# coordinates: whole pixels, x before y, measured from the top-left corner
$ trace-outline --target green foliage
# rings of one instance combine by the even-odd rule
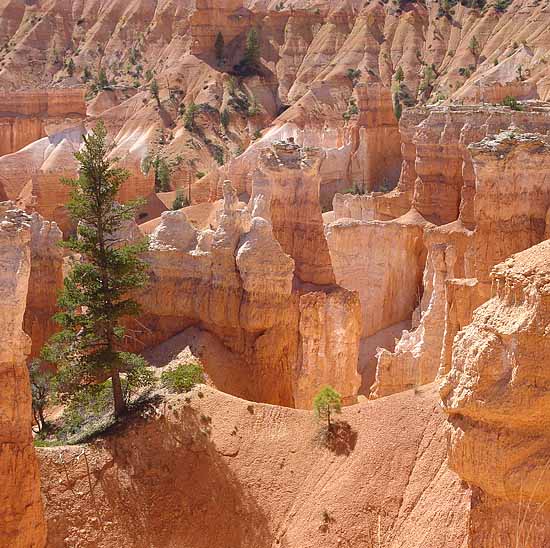
[[[206,174],[204,172],[200,171],[196,173],[196,178],[199,180],[203,178]]]
[[[400,83],[404,81],[404,72],[402,67],[400,66],[399,66],[396,71],[394,77],[395,81]]]
[[[239,74],[243,76],[251,76],[260,73],[261,57],[261,53],[259,36],[256,29],[252,28],[247,35],[244,55],[239,64],[234,67],[234,70]]]
[[[525,80],[525,76],[523,72],[523,68],[522,65],[519,65],[516,69],[517,76],[517,80],[520,82]]]
[[[393,109],[397,120],[401,120],[400,119],[402,115],[402,106],[399,98],[399,94],[394,92],[393,97]]]
[[[479,55],[480,51],[480,45],[476,37],[474,36],[473,36],[469,43],[468,49],[469,49],[472,54],[476,57]]]
[[[313,402],[313,406],[315,414],[320,420],[326,420],[329,428],[331,427],[331,416],[336,413],[341,413],[342,402],[342,398],[340,394],[330,386],[325,386],[315,395]]]
[[[246,45],[244,57],[244,62],[249,66],[253,67],[259,65],[260,61],[260,45],[258,33],[256,29],[252,28],[247,35]]]
[[[69,58],[67,62],[66,63],[66,69],[69,76],[71,77],[74,75],[75,69],[75,64],[72,58]]]
[[[260,112],[260,108],[254,96],[252,96],[249,100],[249,104],[247,112],[248,117],[253,117],[257,116]]]
[[[224,57],[224,53],[225,43],[223,35],[221,32],[218,32],[215,43],[215,53],[218,63],[222,62]]]
[[[151,95],[156,101],[159,108],[161,107],[160,99],[159,94],[159,88],[157,80],[153,78],[150,84],[150,91]]]
[[[45,368],[43,363],[38,359],[34,359],[28,364],[28,368],[31,387],[32,403],[32,407],[34,419],[37,426],[37,433],[41,433],[47,426],[44,414],[46,408],[50,402],[52,393],[52,380],[53,374],[49,369]]]
[[[228,127],[230,122],[230,115],[229,110],[225,109],[221,112],[220,117],[220,121],[222,126],[226,131]]]
[[[82,79],[85,82],[87,82],[91,80],[92,78],[92,74],[88,66],[87,65],[84,69]]]
[[[161,382],[168,390],[179,393],[188,392],[197,384],[203,384],[205,381],[204,371],[201,365],[193,362],[181,364],[174,369],[163,372],[161,376]]]
[[[423,77],[421,82],[419,88],[421,92],[426,92],[430,91],[433,84],[436,78],[435,69],[433,65],[425,65],[423,72]]]
[[[191,132],[196,129],[195,122],[195,117],[199,110],[198,106],[193,102],[187,107],[184,116],[184,125],[187,130]]]
[[[215,160],[220,166],[224,165],[225,161],[225,157],[223,148],[220,146],[216,144],[211,144],[210,147]]]
[[[502,100],[502,105],[510,108],[515,111],[521,111],[524,109],[518,101],[516,97],[512,96],[507,96]]]
[[[153,73],[149,68],[145,73],[145,78],[148,83],[151,79],[153,79],[154,74]]]
[[[182,190],[178,190],[176,193],[176,197],[173,202],[172,205],[171,209],[175,211],[180,209],[189,205],[189,201],[188,199],[184,194]]]
[[[496,0],[495,4],[494,5],[495,10],[499,13],[504,13],[512,2],[512,0]]]
[[[179,156],[172,158],[166,153],[164,132],[160,130],[155,141],[149,149],[147,154],[144,157],[141,164],[141,169],[144,174],[148,175],[152,169],[155,177],[155,192],[166,192],[170,190],[172,173],[180,164],[183,159]]]
[[[347,71],[346,75],[350,81],[351,81],[353,86],[355,86],[359,80],[361,76],[362,73],[360,69],[356,69],[350,68]]]
[[[343,117],[346,121],[350,120],[352,116],[357,115],[359,114],[359,110],[356,101],[355,97],[351,97],[348,102],[348,108],[346,112],[344,112]]]
[[[102,67],[99,71],[96,84],[97,89],[102,90],[109,89],[110,85],[105,71]]]
[[[127,410],[120,379],[121,372],[129,373],[143,362],[139,357],[123,351],[125,331],[123,324],[124,319],[139,314],[139,305],[128,295],[133,291],[146,285],[148,278],[146,263],[138,256],[148,248],[147,240],[129,244],[118,236],[124,224],[134,218],[141,201],[123,205],[115,201],[121,186],[129,175],[126,170],[115,167],[117,160],[108,157],[111,148],[107,142],[107,131],[100,121],[91,134],[84,137],[84,147],[74,155],[79,163],[78,178],[63,180],[73,190],[67,208],[77,227],[77,235],[63,244],[78,256],[65,280],[58,304],[60,311],[55,317],[62,330],[53,336],[43,350],[41,358],[57,366],[55,378],[56,393],[62,402],[71,402],[83,391],[100,383],[106,378],[111,379],[115,414],[118,418]]]

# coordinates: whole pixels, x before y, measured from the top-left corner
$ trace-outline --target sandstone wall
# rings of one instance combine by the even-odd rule
[[[38,357],[43,346],[54,332],[60,328],[53,319],[53,315],[57,312],[57,300],[59,292],[63,285],[63,251],[59,244],[62,238],[62,233],[55,222],[46,221],[37,213],[33,213],[31,217],[31,267],[23,326],[24,330],[31,338],[31,346],[29,358]]]
[[[424,277],[424,300],[416,313],[418,329],[412,334],[405,332],[394,352],[380,351],[376,385],[373,395],[382,395],[432,381],[439,371],[448,371],[450,350],[457,327],[470,318],[474,308],[489,297],[488,275],[492,266],[513,253],[531,246],[544,238],[550,190],[546,173],[549,158],[547,136],[524,133],[514,128],[465,147],[469,141],[490,128],[503,126],[511,115],[513,122],[525,128],[539,126],[544,132],[549,129],[548,111],[535,109],[525,112],[507,113],[500,109],[453,111],[433,111],[420,123],[415,139],[417,143],[415,169],[417,176],[413,203],[432,219],[431,208],[441,216],[449,193],[457,197],[457,189],[461,187],[461,208],[453,210],[458,220],[436,228],[426,228],[423,242],[428,252],[428,260]],[[437,175],[427,175],[435,147],[441,150],[443,138],[445,143],[444,164],[462,168],[445,171],[443,163]],[[447,264],[439,276],[434,277],[436,271],[430,258],[440,249],[445,254]],[[470,117],[484,117],[485,125],[473,127]],[[426,180],[442,187],[426,192]],[[461,129],[456,133],[455,121]]]
[[[2,137],[0,141],[0,156],[12,153],[45,136],[60,131],[66,127],[75,125],[86,116],[85,93],[84,87],[76,89],[47,89],[35,91],[24,91],[4,93],[0,93],[0,128]]]
[[[3,545],[15,548],[42,548],[45,544],[46,528],[43,515],[38,468],[31,435],[31,397],[29,379],[25,360],[30,348],[30,340],[23,330],[23,321],[30,273],[31,247],[31,218],[7,201],[0,205],[0,255],[2,262],[0,273],[0,383],[2,387],[2,396],[0,400],[0,481],[2,485],[0,492],[0,538]]]
[[[549,481],[547,430],[550,419],[548,400],[548,386],[550,379],[546,366],[549,342],[547,334],[549,317],[548,284],[550,273],[550,243],[546,241],[513,256],[494,268],[491,275],[493,285],[492,298],[475,311],[472,323],[456,336],[452,356],[452,368],[442,384],[441,393],[445,411],[449,414],[449,464],[468,482],[481,491],[475,511],[476,536],[480,545],[490,547],[519,544],[528,548],[547,545],[550,539],[550,531],[547,524]]]

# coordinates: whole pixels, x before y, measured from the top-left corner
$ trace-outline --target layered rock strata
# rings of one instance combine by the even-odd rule
[[[76,125],[86,117],[85,87],[76,89],[46,89],[35,91],[24,91],[4,93],[0,93],[0,133],[2,137],[0,141],[0,156],[15,152],[29,144],[44,137],[58,132],[68,127]]]
[[[458,113],[432,111],[419,126],[417,137],[417,161],[414,166],[417,175],[412,206],[423,211],[425,216],[436,220],[430,212],[437,210],[444,213],[448,188],[461,189],[461,206],[453,209],[458,220],[434,228],[426,227],[423,238],[428,254],[423,286],[424,298],[413,319],[413,327],[419,326],[414,333],[405,332],[394,352],[380,350],[376,384],[373,388],[373,396],[379,396],[433,381],[439,372],[448,371],[452,340],[458,329],[468,322],[475,307],[489,297],[488,275],[492,266],[513,253],[541,241],[544,237],[549,187],[546,174],[548,159],[548,139],[543,135],[524,134],[517,128],[466,146],[469,140],[492,127],[498,127],[511,119],[525,128],[540,127],[544,132],[550,129],[548,111],[534,109],[527,112],[506,113],[500,108],[484,113],[485,125],[474,130],[466,114],[481,116],[481,110],[473,113],[468,109]],[[438,140],[432,136],[438,132],[449,141],[446,164],[463,166],[433,178],[425,176],[429,155]],[[429,200],[423,199],[426,181],[440,181],[442,177],[448,181],[440,191],[431,190]],[[442,253],[444,257],[439,275],[432,259]],[[464,124],[458,135],[450,120]],[[493,207],[496,202],[502,207]]]

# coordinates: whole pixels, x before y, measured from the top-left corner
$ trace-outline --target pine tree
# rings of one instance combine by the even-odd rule
[[[259,39],[257,31],[253,27],[249,32],[247,36],[245,53],[244,58],[245,64],[251,67],[257,67],[260,63],[260,46]]]
[[[68,61],[66,66],[68,75],[72,77],[74,75],[75,69],[75,64],[72,58],[71,57]]]
[[[156,79],[152,79],[150,86],[150,91],[151,95],[156,101],[159,108],[161,107],[160,99],[159,94],[159,88],[158,83]]]
[[[404,72],[402,67],[400,66],[399,66],[396,71],[394,77],[395,81],[400,83],[403,82],[404,78]]]
[[[101,68],[98,74],[97,85],[98,89],[106,89],[109,87],[109,83],[105,70]]]
[[[137,315],[140,306],[128,295],[131,291],[144,286],[148,278],[145,264],[138,255],[147,249],[147,242],[128,244],[119,234],[124,223],[134,218],[139,201],[124,206],[116,202],[117,193],[129,174],[126,170],[115,167],[116,159],[107,158],[110,150],[104,125],[100,121],[90,135],[84,137],[84,147],[74,155],[80,164],[78,178],[62,181],[72,188],[71,198],[67,206],[72,219],[78,224],[77,237],[66,242],[65,246],[80,256],[66,278],[58,303],[60,311],[55,318],[63,329],[51,339],[42,354],[43,358],[57,366],[55,384],[58,397],[68,402],[107,379],[111,379],[115,416],[120,418],[128,409],[124,391],[128,389],[133,378],[142,383],[146,381],[146,363],[140,356],[123,351],[124,329],[122,323],[124,318]],[[121,374],[125,374],[125,386],[121,381]]]
[[[218,32],[215,43],[215,53],[218,63],[221,63],[224,57],[224,53],[225,43],[223,35],[221,32]]]
[[[342,402],[342,398],[340,394],[330,386],[325,386],[317,393],[313,401],[313,405],[316,416],[321,419],[326,419],[328,428],[330,431],[332,426],[331,419],[333,413],[341,413]]]

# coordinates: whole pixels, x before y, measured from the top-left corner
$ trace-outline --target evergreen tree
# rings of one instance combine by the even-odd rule
[[[58,396],[64,401],[70,401],[110,378],[112,387],[115,416],[120,417],[127,411],[124,390],[133,379],[143,382],[147,377],[145,360],[137,355],[123,351],[124,328],[122,324],[124,318],[137,315],[140,306],[128,295],[131,291],[144,286],[147,281],[146,265],[138,256],[147,249],[147,241],[129,245],[124,238],[118,235],[125,222],[132,220],[141,202],[122,205],[116,202],[117,193],[129,174],[126,170],[115,167],[116,159],[108,158],[109,148],[105,126],[100,121],[92,133],[84,138],[84,147],[74,155],[80,164],[78,178],[62,181],[72,188],[71,198],[67,206],[72,219],[78,224],[77,237],[66,242],[65,246],[80,256],[65,280],[58,304],[61,311],[54,317],[63,329],[52,338],[42,352],[43,358],[57,366],[55,385]],[[123,372],[127,384],[124,388],[120,379]]]
[[[159,108],[161,107],[160,99],[159,94],[159,88],[157,80],[153,78],[150,85],[150,91],[151,95],[156,101]]]
[[[394,76],[395,80],[396,81],[400,83],[403,82],[404,78],[404,72],[402,67],[400,66],[399,66],[396,71]]]
[[[220,120],[222,126],[226,131],[228,127],[230,122],[230,115],[229,110],[225,109],[221,112],[220,116]]]
[[[74,75],[75,69],[75,64],[72,58],[71,57],[68,61],[66,66],[68,75],[72,77]]]
[[[313,401],[314,412],[317,417],[324,420],[326,419],[328,428],[330,430],[332,426],[331,419],[333,413],[341,413],[342,402],[342,398],[340,394],[330,386],[325,386],[317,393]]]
[[[249,32],[247,36],[245,53],[244,58],[245,64],[251,67],[257,67],[260,63],[260,46],[259,37],[257,31],[253,27]]]
[[[100,90],[107,89],[109,86],[110,88],[109,83],[105,70],[101,68],[98,74],[97,85],[98,89],[102,89]]]
[[[215,43],[215,53],[218,63],[221,63],[224,57],[224,52],[225,44],[223,34],[220,32],[218,32]]]

